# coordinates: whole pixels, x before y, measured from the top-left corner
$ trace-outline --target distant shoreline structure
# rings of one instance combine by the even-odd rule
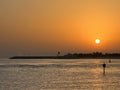
[[[120,53],[109,53],[103,54],[100,52],[95,52],[91,53],[85,53],[87,54],[79,53],[75,53],[73,54],[69,53],[65,55],[61,56],[57,56],[59,55],[55,56],[15,56],[8,58],[11,59],[120,59]]]

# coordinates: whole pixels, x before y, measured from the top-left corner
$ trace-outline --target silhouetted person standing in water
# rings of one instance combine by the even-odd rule
[[[101,66],[103,66],[103,75],[105,75],[105,71],[106,65],[105,63]]]
[[[109,63],[111,63],[111,59],[109,59]]]

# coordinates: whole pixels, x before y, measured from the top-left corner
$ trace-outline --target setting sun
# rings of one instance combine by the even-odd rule
[[[96,44],[100,44],[100,39],[96,39],[95,42]]]

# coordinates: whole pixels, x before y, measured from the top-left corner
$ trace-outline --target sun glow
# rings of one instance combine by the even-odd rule
[[[95,42],[96,44],[100,44],[100,39],[96,39]]]

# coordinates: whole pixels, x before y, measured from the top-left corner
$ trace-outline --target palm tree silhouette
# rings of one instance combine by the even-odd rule
[[[58,51],[57,56],[61,55],[60,54],[60,51]]]

